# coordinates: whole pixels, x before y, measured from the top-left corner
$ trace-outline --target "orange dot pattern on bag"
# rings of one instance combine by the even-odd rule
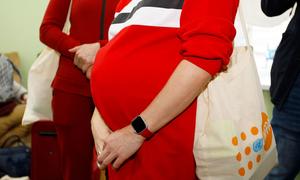
[[[245,148],[245,153],[246,155],[250,155],[251,151],[251,148],[249,146]]]
[[[243,160],[242,159],[242,156],[240,152],[236,155],[236,159],[239,161]]]
[[[236,136],[232,138],[232,144],[235,146],[239,145],[238,144],[238,138]]]
[[[262,112],[261,115],[262,124],[261,127],[250,127],[248,131],[241,132],[239,136],[236,136],[232,137],[231,142],[232,140],[232,145],[236,147],[239,146],[239,143],[243,143],[243,141],[247,141],[247,139],[252,139],[256,137],[257,139],[252,145],[244,147],[244,149],[236,154],[236,160],[241,163],[245,163],[245,167],[240,167],[237,171],[240,176],[245,176],[247,172],[253,170],[253,166],[261,162],[262,156],[263,151],[268,151],[270,148],[272,144],[272,137],[273,139],[272,129],[270,124],[268,120],[268,117],[266,113]],[[259,133],[262,133],[263,138],[259,138]]]
[[[247,137],[245,133],[243,131],[241,134],[241,138],[244,142],[245,141]]]
[[[248,164],[248,169],[251,170],[253,166],[253,162],[251,161],[249,161]]]
[[[261,159],[261,155],[257,155],[256,158],[256,162],[259,163]]]
[[[258,129],[257,127],[252,127],[251,130],[252,135],[257,135],[259,130]]]
[[[240,168],[239,171],[238,171],[240,176],[244,176],[245,174],[245,169],[244,168]]]

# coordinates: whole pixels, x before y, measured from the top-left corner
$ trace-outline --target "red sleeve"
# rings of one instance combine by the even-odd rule
[[[108,42],[108,40],[99,40],[98,43],[100,44],[100,48],[101,47],[105,46]]]
[[[74,39],[70,36],[62,32],[62,30],[66,21],[70,3],[70,0],[50,0],[50,1],[44,16],[43,21],[40,27],[40,38],[41,42],[54,49],[63,55],[68,57],[73,60],[74,54],[69,52],[68,50],[78,45],[80,45],[80,42]]]
[[[227,65],[228,64],[233,49],[232,42],[235,36],[234,21],[238,5],[238,0],[185,0],[183,5],[180,22],[179,37],[182,43],[182,45],[180,53],[185,59],[200,67],[212,75],[214,75],[220,71],[223,65]]]

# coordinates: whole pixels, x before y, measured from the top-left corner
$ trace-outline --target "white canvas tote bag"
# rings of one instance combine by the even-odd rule
[[[247,179],[259,180],[264,178],[277,161],[277,152],[273,133],[266,111],[261,87],[256,67],[251,48],[249,43],[245,25],[240,8],[240,19],[247,45],[243,47],[235,47],[228,70],[219,74],[209,83],[207,88],[200,95],[197,100],[197,110],[194,149],[194,154],[196,165],[196,173],[198,178],[202,180],[224,180]]]
[[[28,76],[28,98],[22,122],[23,126],[24,125],[30,124],[40,120],[52,120],[52,110],[51,106],[52,96],[52,89],[51,84],[54,78],[58,68],[60,54],[56,51],[48,47],[46,47],[41,53],[32,65],[29,71]],[[70,24],[69,20],[72,6],[72,0],[68,11],[67,20],[62,32],[69,33]]]

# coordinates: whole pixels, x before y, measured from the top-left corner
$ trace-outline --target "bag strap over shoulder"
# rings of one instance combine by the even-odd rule
[[[247,32],[247,27],[244,16],[242,8],[242,1],[240,1],[240,4],[238,9],[238,13],[239,17],[242,30],[242,32],[246,42],[246,46],[250,48],[251,47],[249,39],[248,30]]]

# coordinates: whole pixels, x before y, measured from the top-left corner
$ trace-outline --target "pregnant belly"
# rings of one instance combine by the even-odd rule
[[[154,48],[130,47],[136,51],[127,50],[119,51],[112,47],[107,46],[97,55],[95,64],[93,70],[91,82],[93,98],[98,109],[106,122],[112,130],[118,129],[129,124],[134,117],[142,112],[163,87],[180,61],[181,59],[176,48],[170,48],[167,50],[163,50],[166,48],[155,44],[155,50]]]

